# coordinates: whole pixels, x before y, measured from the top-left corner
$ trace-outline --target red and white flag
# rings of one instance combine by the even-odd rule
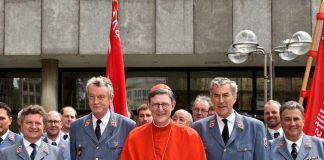
[[[127,117],[127,102],[125,80],[124,65],[122,51],[120,36],[118,26],[117,16],[118,8],[118,2],[117,0],[113,0],[112,3],[112,15],[110,31],[110,45],[107,58],[106,73],[106,75],[112,82],[114,90],[113,107],[114,112],[123,115]]]
[[[324,44],[323,40],[324,34],[324,26],[323,28],[320,40],[318,53],[316,57],[316,62],[315,69],[309,93],[308,99],[305,116],[304,127],[304,132],[308,135],[324,138]]]

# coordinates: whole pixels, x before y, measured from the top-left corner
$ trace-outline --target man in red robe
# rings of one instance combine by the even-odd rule
[[[173,109],[174,109],[176,104],[173,92],[166,84],[159,84],[152,87],[149,92],[148,104],[153,117],[153,122],[138,127],[131,131],[124,145],[120,160],[138,160],[142,159],[159,160],[186,160],[190,159],[201,160],[205,160],[206,157],[203,144],[197,132],[191,128],[184,125],[173,123],[170,117]]]

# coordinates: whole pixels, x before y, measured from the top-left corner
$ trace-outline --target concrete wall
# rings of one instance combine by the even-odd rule
[[[297,31],[302,30],[312,33],[312,28],[315,24],[314,18],[319,6],[319,0],[231,0],[119,0],[119,26],[124,54],[183,54],[187,55],[218,54],[223,57],[235,34],[244,29],[249,29],[254,31],[258,37],[260,45],[269,50],[280,43],[283,39],[287,38]],[[111,17],[111,0],[0,0],[0,54],[7,56],[12,55],[36,55],[55,58],[64,55],[78,56],[97,55],[106,55],[109,42],[108,35]]]

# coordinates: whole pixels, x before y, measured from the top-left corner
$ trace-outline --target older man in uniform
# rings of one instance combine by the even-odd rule
[[[272,159],[277,160],[285,160],[289,159],[298,160],[312,160],[310,159],[317,160],[324,159],[324,140],[320,138],[309,136],[303,133],[304,121],[304,110],[303,106],[295,101],[288,101],[280,108],[281,124],[285,135],[280,138],[275,139],[271,144],[271,155]]]
[[[115,113],[110,110],[110,104],[112,104],[113,96],[114,96],[113,87],[111,82],[108,78],[99,76],[101,77],[94,77],[88,80],[86,87],[91,113],[78,119],[71,124],[70,133],[70,142],[71,160],[93,160],[97,159],[114,160],[119,159],[119,157],[124,145],[124,142],[128,134],[135,126],[135,122],[130,119]]]
[[[236,101],[237,95],[237,86],[235,82],[227,78],[217,77],[212,80],[210,86],[210,94],[212,103],[217,115],[210,116],[193,124],[193,128],[197,130],[201,137],[204,143],[207,159],[230,160],[269,160],[269,149],[264,126],[262,122],[253,118],[244,116],[234,111],[233,106]]]
[[[21,131],[23,134],[23,139],[17,143],[0,151],[0,159],[3,160],[59,160],[63,160],[63,157],[61,153],[58,148],[53,146],[46,143],[41,139],[43,134],[44,128],[44,123],[46,116],[45,110],[41,106],[37,105],[32,105],[23,109],[19,120],[21,127]]]
[[[10,146],[15,144],[23,138],[19,135],[9,130],[9,126],[11,125],[12,121],[11,111],[10,107],[6,104],[2,102],[0,102],[0,149]]]

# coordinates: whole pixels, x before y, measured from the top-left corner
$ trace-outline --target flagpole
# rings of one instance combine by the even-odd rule
[[[306,89],[309,77],[310,71],[312,64],[313,58],[310,54],[308,57],[305,71],[302,85],[301,92],[306,91]],[[320,28],[320,23],[321,19],[317,18],[316,25],[314,31],[313,37],[312,40],[311,51],[316,51],[317,49],[316,45],[317,43],[318,35]],[[319,11],[319,13],[324,12],[324,0],[322,0],[321,3]],[[302,104],[303,104],[304,98],[305,97],[301,94],[299,98],[299,103]]]

